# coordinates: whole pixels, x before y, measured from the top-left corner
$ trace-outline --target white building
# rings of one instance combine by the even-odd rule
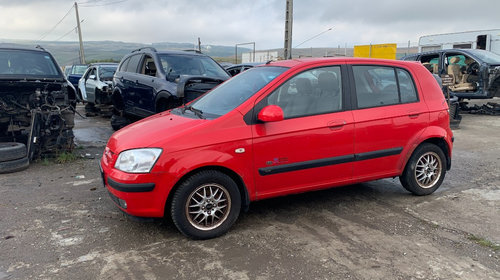
[[[262,52],[255,52],[255,58],[253,52],[242,53],[242,63],[255,62],[266,62],[272,60],[274,60],[273,61],[278,59],[278,51],[264,51]]]
[[[419,52],[432,51],[432,50],[457,48],[462,49],[481,49],[490,51],[495,53],[500,54],[500,29],[493,29],[489,30],[471,31],[461,32],[421,36],[419,42]]]

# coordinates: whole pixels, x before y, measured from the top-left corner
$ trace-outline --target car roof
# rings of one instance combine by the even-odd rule
[[[114,63],[111,62],[107,63],[92,63],[88,66],[90,67],[91,66],[118,66],[118,63]]]
[[[36,51],[41,52],[48,53],[48,51],[40,47],[0,47],[0,50],[5,50],[22,51]]]
[[[234,64],[227,67],[227,69],[236,67],[249,66],[256,66],[261,65],[266,63],[264,62],[250,62],[246,63]]]
[[[158,55],[165,54],[188,55],[193,56],[208,56],[196,50],[159,50],[161,51],[154,50],[148,47],[145,48],[136,50],[134,50],[126,56],[130,56],[134,54],[139,54],[143,53],[152,54],[160,54]]]
[[[268,63],[257,66],[257,67],[268,66],[279,66],[292,68],[292,67],[312,65],[320,63],[326,63],[330,62],[335,63],[360,63],[375,64],[378,62],[387,63],[396,65],[411,64],[415,64],[415,62],[409,61],[392,60],[388,59],[368,58],[343,57],[337,57],[333,58],[329,57],[330,58],[303,58],[288,60],[277,61],[273,61]]]

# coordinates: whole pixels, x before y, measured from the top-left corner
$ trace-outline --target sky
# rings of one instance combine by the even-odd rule
[[[239,43],[255,42],[257,49],[283,48],[286,0],[121,0],[80,0],[78,5],[84,41],[97,41],[106,40],[141,43],[171,42],[184,43],[196,43],[199,36],[203,45],[222,45],[233,46]],[[360,0],[293,0],[293,35],[292,44],[293,48],[305,41],[300,47],[341,47],[362,44],[397,43],[401,46],[409,44],[416,45],[420,36],[434,34],[500,28],[499,12],[500,8],[500,1],[484,0],[421,0],[417,1],[385,0],[364,1]],[[49,41],[77,41],[75,8],[73,8],[74,0],[0,0],[0,38]],[[323,32],[318,38],[310,39]]]

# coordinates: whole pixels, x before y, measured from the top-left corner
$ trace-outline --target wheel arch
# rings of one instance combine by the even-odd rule
[[[424,140],[414,147],[414,148],[411,152],[407,157],[403,166],[403,171],[406,166],[407,165],[409,160],[413,154],[417,149],[419,147],[426,143],[434,144],[435,145],[439,147],[443,152],[446,158],[446,170],[450,170],[451,166],[450,148],[444,137],[431,137]]]
[[[116,87],[115,87],[111,96],[111,99],[113,106],[116,110],[120,110],[120,111],[124,109],[124,101],[122,93],[120,89]]]
[[[173,199],[173,195],[184,181],[191,176],[199,172],[204,171],[211,170],[220,172],[230,177],[237,185],[240,192],[241,200],[241,209],[247,211],[250,203],[250,199],[247,188],[241,176],[232,170],[226,167],[214,165],[205,166],[194,169],[187,173],[182,176],[176,183],[172,188],[169,193],[165,204],[164,211],[164,216],[166,217],[170,215],[170,207]]]
[[[155,111],[158,113],[165,110],[171,109],[177,107],[176,97],[167,91],[163,90],[162,89],[155,97]],[[166,102],[165,108],[162,108],[162,102]]]

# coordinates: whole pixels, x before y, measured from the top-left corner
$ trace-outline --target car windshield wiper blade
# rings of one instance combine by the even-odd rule
[[[191,111],[197,116],[201,119],[206,119],[203,116],[203,112],[201,110],[194,108],[190,105],[186,105],[182,107],[182,113],[184,114],[186,110],[190,110]]]

